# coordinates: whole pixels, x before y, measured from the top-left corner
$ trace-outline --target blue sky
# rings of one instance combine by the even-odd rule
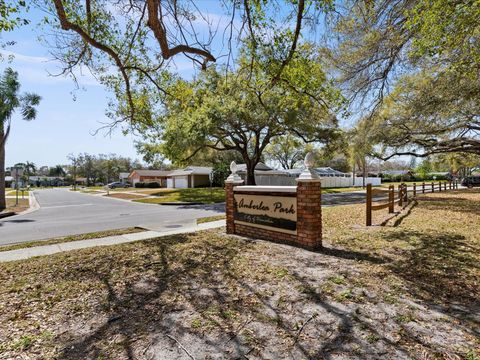
[[[31,25],[25,26],[12,32],[0,34],[0,43],[15,41],[15,45],[0,50],[4,59],[0,64],[1,73],[8,65],[18,71],[23,92],[34,92],[42,96],[37,119],[31,122],[22,121],[16,114],[12,120],[12,130],[6,148],[6,161],[7,167],[19,162],[33,161],[37,166],[63,164],[68,163],[67,155],[85,152],[92,154],[106,154],[113,153],[133,158],[141,158],[136,153],[134,142],[135,138],[131,135],[124,136],[119,128],[107,135],[105,130],[95,135],[93,133],[111,120],[104,115],[110,95],[104,89],[86,69],[76,73],[80,89],[77,89],[72,79],[63,77],[54,77],[48,74],[58,74],[61,66],[53,60],[48,49],[37,39],[40,35],[47,36],[45,29],[36,25],[44,15],[39,9],[31,9],[26,17],[32,20]],[[229,33],[223,31],[231,19],[219,1],[203,0],[195,2],[195,6],[207,17],[214,29],[218,24],[218,31],[212,45],[212,49],[219,62],[226,62],[226,57],[217,56],[228,52],[224,39],[228,38]],[[192,76],[196,71],[191,61],[183,57],[175,57],[174,65],[181,76],[188,78]],[[209,26],[199,18],[195,23],[196,28],[207,37]],[[307,37],[316,38],[318,34],[310,33]],[[235,23],[236,29],[240,28],[238,17]],[[13,57],[12,61],[8,62],[9,55]],[[232,48],[234,56],[237,48]]]
[[[77,73],[80,89],[76,89],[74,82],[68,77],[54,77],[48,74],[59,74],[59,64],[53,61],[48,49],[38,39],[38,35],[44,35],[44,31],[36,25],[43,14],[38,10],[32,9],[27,16],[32,22],[28,25],[9,33],[1,34],[0,42],[16,41],[15,45],[0,50],[4,59],[0,64],[0,71],[3,72],[6,67],[11,67],[19,73],[22,92],[34,92],[42,96],[37,119],[31,122],[25,122],[16,114],[12,119],[12,130],[6,148],[6,163],[7,167],[19,162],[32,161],[38,166],[64,164],[68,163],[67,154],[86,152],[93,154],[106,154],[113,153],[134,158],[141,158],[136,153],[134,146],[134,137],[130,135],[124,136],[119,129],[108,135],[104,131],[94,136],[93,133],[105,123],[112,121],[104,115],[108,100],[110,96],[87,70]],[[212,21],[223,21],[220,15],[223,11],[219,7],[218,2],[202,1],[199,5],[207,10]],[[184,76],[191,76],[194,70],[191,62],[180,59],[175,61],[178,71]],[[8,61],[9,56],[14,56],[12,62]]]
[[[12,120],[12,131],[6,147],[6,165],[10,166],[18,162],[30,161],[40,165],[67,164],[66,156],[70,153],[88,152],[93,153],[115,153],[135,158],[136,154],[131,136],[125,136],[119,131],[115,131],[112,135],[107,137],[101,133],[95,136],[90,135],[104,123],[108,121],[104,113],[109,95],[104,90],[88,72],[78,78],[81,89],[75,91],[75,85],[70,78],[49,76],[49,73],[59,73],[59,65],[52,61],[47,49],[37,41],[38,32],[36,26],[27,26],[13,32],[2,35],[2,41],[10,41],[15,40],[16,44],[2,51],[4,58],[13,53],[15,57],[12,63],[4,60],[0,65],[1,72],[8,66],[18,71],[21,84],[21,92],[34,92],[42,96],[37,119],[31,122],[25,122],[15,115]]]

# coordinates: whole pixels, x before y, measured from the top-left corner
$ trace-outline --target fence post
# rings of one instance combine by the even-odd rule
[[[366,195],[366,226],[371,226],[372,224],[372,208],[371,210],[372,204],[372,186],[371,184],[367,184]]]
[[[432,190],[431,188],[432,191],[430,192],[434,193],[435,191],[434,186],[434,182],[432,182],[431,184]]]
[[[452,190],[452,180],[449,180],[449,190]]]
[[[443,191],[442,190],[442,183],[439,181],[438,185],[439,183],[439,192]]]
[[[398,192],[399,202],[399,206],[402,207],[403,203],[403,192],[402,188],[403,189],[401,184],[399,185],[398,186]]]
[[[447,191],[447,182],[444,182],[444,190]]]
[[[408,206],[408,192],[407,185],[405,184],[403,184],[404,194],[404,205],[405,207]]]
[[[425,182],[423,182],[422,185],[422,192],[424,195],[425,191]]]
[[[413,183],[413,197],[416,197],[416,183]]]
[[[394,213],[394,187],[395,186],[391,185],[389,187],[389,213]]]

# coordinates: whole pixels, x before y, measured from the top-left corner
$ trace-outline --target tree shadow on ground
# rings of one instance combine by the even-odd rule
[[[387,258],[374,256],[364,252],[360,252],[341,248],[336,248],[329,245],[324,245],[321,249],[317,251],[318,253],[329,256],[350,260],[361,261],[365,261],[369,262],[373,264],[383,264],[391,260]]]
[[[403,359],[410,356],[405,344],[394,342],[384,334],[380,328],[357,312],[355,305],[347,307],[333,300],[319,287],[325,279],[309,277],[304,269],[326,267],[333,264],[340,266],[354,266],[357,260],[384,267],[405,280],[411,298],[423,300],[430,306],[450,316],[459,317],[440,302],[455,302],[472,311],[477,300],[466,276],[470,267],[479,267],[471,253],[479,250],[466,243],[462,236],[453,234],[426,235],[415,231],[404,230],[385,234],[387,241],[415,241],[415,250],[406,251],[398,261],[329,246],[316,253],[283,246],[273,248],[286,253],[277,265],[289,259],[288,276],[284,277],[282,269],[270,268],[274,262],[268,261],[251,264],[252,257],[238,263],[243,254],[259,245],[253,242],[225,237],[195,243],[190,236],[182,235],[146,242],[148,250],[145,260],[135,262],[127,258],[120,264],[112,259],[102,259],[101,266],[80,266],[68,275],[73,279],[100,282],[105,292],[104,300],[97,306],[97,312],[104,315],[100,324],[87,333],[76,332],[64,337],[60,336],[58,342],[62,348],[59,358],[98,358],[109,352],[105,349],[112,343],[122,350],[122,359],[147,358],[147,353],[161,359],[166,348],[178,348],[177,338],[192,354],[214,354],[218,357],[235,359],[249,357],[331,359],[334,352],[345,352],[358,359],[381,358],[380,350],[359,335],[359,327]],[[407,329],[403,336],[435,353],[436,349]],[[283,305],[277,293],[288,284],[288,304]],[[198,314],[202,326],[199,330],[192,327],[191,313]],[[118,280],[122,267],[131,270],[136,276]],[[186,351],[179,354],[164,359],[188,358]],[[290,344],[287,354],[276,348],[286,343]],[[235,315],[243,319],[236,326],[231,325]],[[283,337],[279,343],[274,341],[279,332]],[[319,311],[321,316],[313,318],[314,311]],[[473,329],[473,324],[467,324],[467,329]],[[301,338],[308,331],[308,337]]]
[[[478,296],[480,289],[477,276],[480,264],[474,254],[480,253],[480,247],[466,241],[464,236],[453,233],[426,234],[422,232],[410,230],[401,230],[385,234],[385,241],[402,241],[413,242],[414,249],[405,252],[401,258],[386,265],[393,273],[405,280],[409,295],[416,299],[423,300],[432,308],[447,315],[455,317],[465,325],[469,332],[480,337],[478,330],[480,325],[480,301]]]
[[[413,295],[426,300],[443,300],[463,303],[467,304],[478,301],[478,294],[473,291],[470,269],[479,269],[480,265],[474,255],[479,252],[480,248],[468,243],[462,235],[450,233],[427,234],[423,232],[408,230],[401,230],[396,232],[389,232],[384,234],[386,241],[414,241],[414,249],[405,253],[401,260],[390,263],[388,266],[392,271],[408,281],[412,286]]]
[[[456,212],[459,212],[465,215],[470,214],[480,215],[480,207],[477,201],[473,201],[470,199],[466,199],[461,197],[462,194],[457,194],[460,196],[454,197],[443,197],[439,196],[431,197],[418,197],[417,199],[421,202],[422,208],[429,211],[433,211],[437,210],[441,207],[445,210]]]
[[[186,336],[194,337],[198,336],[181,322],[170,319],[171,314],[181,313],[188,307],[201,311],[211,306],[213,299],[206,301],[198,294],[198,284],[211,288],[215,295],[214,302],[220,306],[233,302],[216,290],[222,287],[222,283],[215,283],[213,273],[218,270],[219,263],[224,265],[233,259],[243,247],[241,246],[226,250],[209,243],[206,249],[198,249],[202,254],[200,258],[185,258],[180,267],[177,261],[173,270],[171,262],[178,257],[171,248],[176,245],[189,242],[188,235],[177,235],[177,236],[149,242],[153,245],[148,259],[141,264],[144,272],[148,272],[151,276],[145,276],[139,271],[140,277],[129,279],[119,288],[113,279],[113,274],[117,269],[107,266],[100,269],[93,268],[87,271],[79,267],[79,274],[70,274],[74,278],[78,277],[94,279],[102,283],[107,292],[104,303],[98,306],[98,312],[108,314],[107,320],[86,335],[73,334],[73,338],[58,339],[64,346],[58,357],[62,359],[96,359],[104,354],[105,343],[116,340],[116,346],[123,349],[124,358],[131,359],[138,358],[138,347],[133,344],[139,340],[154,334],[167,336],[172,333],[172,338],[165,338],[173,349],[177,345],[173,336],[180,338]],[[164,296],[179,295],[180,289],[187,288],[187,292],[182,294],[189,303],[164,301]],[[218,343],[205,339],[201,341],[219,354],[223,353],[222,342]],[[229,341],[238,349],[243,348],[236,338]],[[144,281],[147,288],[138,290],[135,286]],[[217,256],[220,249],[223,257]],[[142,351],[144,356],[149,346]]]

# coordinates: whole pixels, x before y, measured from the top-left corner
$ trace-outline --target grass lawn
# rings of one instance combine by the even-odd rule
[[[350,192],[366,190],[360,186],[361,187],[353,187],[335,188],[322,188],[322,193],[327,193],[325,194],[333,193],[337,193]]]
[[[13,190],[6,190],[6,193],[5,191],[6,196],[12,196],[16,195],[16,190],[12,189]],[[29,192],[28,190],[24,190],[23,193],[26,196],[24,197],[28,197]],[[20,191],[18,193],[20,198],[22,195],[22,190],[18,190]]]
[[[480,222],[480,190],[429,194],[419,202],[397,227],[364,227],[364,205],[348,205],[323,209],[325,250],[312,252],[288,246],[225,235],[222,230],[199,232],[113,246],[82,250],[0,265],[0,352],[3,358],[76,358],[115,359],[144,358],[170,359],[209,358],[234,359],[476,359],[480,356],[479,319],[480,238],[477,233]]]
[[[167,202],[199,202],[208,204],[221,202],[225,202],[225,192],[223,188],[190,188],[188,189],[158,189],[154,192],[150,193],[151,196],[156,196],[155,198],[151,198],[135,200],[134,201],[145,203],[159,204]]]
[[[218,215],[216,216],[212,216],[200,218],[197,219],[197,224],[199,224],[216,221],[226,219],[226,215]]]
[[[22,199],[20,195],[18,202],[18,206],[14,205],[16,204],[16,199],[14,198],[8,198],[7,197],[6,202],[7,208],[2,212],[21,212],[28,209],[29,207],[29,201],[28,197]]]
[[[57,244],[62,243],[75,241],[92,239],[106,237],[111,236],[128,234],[140,232],[145,230],[140,228],[132,227],[134,228],[129,228],[112,230],[96,232],[74,235],[49,239],[45,240],[26,242],[21,243],[12,245],[0,246],[0,252],[5,251],[14,250],[24,248],[28,248],[37,246]]]

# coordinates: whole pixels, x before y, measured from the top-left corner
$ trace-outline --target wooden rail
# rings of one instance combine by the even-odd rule
[[[389,186],[388,190],[384,189],[373,189],[371,184],[367,184],[366,195],[366,226],[372,226],[372,211],[382,210],[388,208],[388,213],[394,213],[395,203],[402,209],[408,206],[409,202],[413,199],[417,197],[417,193],[421,193],[424,194],[429,192],[433,193],[436,191],[440,192],[447,191],[447,183],[449,190],[453,190],[458,189],[458,181],[450,181],[448,182],[438,182],[436,185],[435,182],[428,183],[422,182],[421,187],[414,183],[411,192],[413,196],[409,197],[409,191],[406,184],[402,184],[398,185],[397,198],[395,201],[395,190],[393,185]],[[374,195],[383,195],[388,193],[388,199],[376,200],[373,199]]]

